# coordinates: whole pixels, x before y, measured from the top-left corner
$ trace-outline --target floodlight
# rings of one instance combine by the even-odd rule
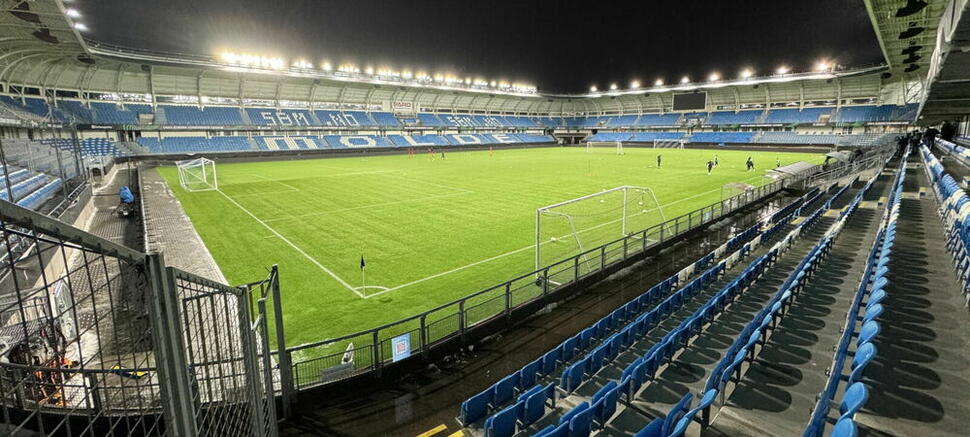
[[[741,77],[744,79],[748,79],[752,77],[753,75],[753,71],[749,69],[746,69],[741,72]]]
[[[710,74],[710,75],[708,78],[709,82],[715,82],[721,79],[719,74],[715,72],[715,73]]]
[[[776,69],[776,74],[781,75],[787,74],[790,72],[790,68],[787,66],[783,66],[785,65],[778,67],[777,71]]]
[[[89,30],[87,26],[85,24],[81,23],[74,23],[73,27],[77,30],[83,32],[85,32]]]
[[[590,92],[596,93],[598,90],[597,86],[594,85],[590,87]]]
[[[681,82],[679,83],[686,84],[690,82],[690,78],[688,76],[684,76],[680,81]]]
[[[65,14],[69,17],[74,18],[80,18],[81,16],[80,12],[76,9],[72,8],[68,8],[65,10]]]
[[[664,83],[663,79],[657,79],[654,83],[655,86],[659,87],[664,85]]]
[[[365,74],[369,75],[373,75],[374,73],[374,68],[370,66],[369,66],[365,68]]]
[[[829,70],[833,67],[827,62],[825,61],[821,61],[816,64],[815,69],[815,70],[820,72]]]
[[[324,61],[322,64],[322,69],[325,71],[332,71],[333,67],[331,63],[327,61]]]
[[[616,90],[618,89],[618,85],[616,83],[612,83],[610,86],[610,90]]]

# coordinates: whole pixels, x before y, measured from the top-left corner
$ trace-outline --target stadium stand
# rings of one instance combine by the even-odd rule
[[[822,207],[808,213],[824,194],[815,189],[770,218],[746,230],[681,272],[670,277],[509,376],[501,379],[489,389],[465,401],[460,408],[459,421],[467,427],[475,427],[482,418],[485,435],[512,436],[517,430],[535,435],[588,435],[591,430],[611,427],[624,416],[637,416],[634,422],[641,422],[640,413],[625,407],[647,385],[655,388],[657,378],[677,361],[684,358],[693,338],[712,328],[723,312],[736,312],[737,300],[750,300],[751,288],[770,268],[787,274],[788,279],[740,334],[725,359],[728,365],[752,358],[758,341],[784,313],[783,309],[810,276],[834,237],[828,233],[809,249],[796,267],[788,260],[788,269],[778,269],[776,260],[795,238],[811,235],[805,231],[821,221],[822,214],[850,188],[845,186],[828,199]],[[714,388],[705,391],[700,403],[692,409],[692,393],[687,393],[671,407],[648,408],[650,410],[671,412],[633,430],[622,428],[626,435],[678,435],[702,412],[698,420],[706,420],[719,389]],[[741,257],[754,257],[753,261],[743,270],[738,263]],[[753,251],[764,246],[772,246],[757,257]],[[842,217],[850,215],[855,208],[846,208]],[[792,224],[796,217],[806,217],[796,225]],[[561,368],[561,376],[555,379],[555,372]],[[678,290],[677,285],[693,278]],[[706,303],[696,297],[708,296]],[[785,237],[775,244],[778,234]],[[627,403],[617,403],[622,396]],[[770,282],[760,288],[771,288]]]
[[[756,132],[696,132],[690,136],[688,141],[692,143],[713,143],[717,144],[722,143],[728,144],[729,143],[752,143]]]
[[[169,125],[186,126],[235,126],[244,125],[243,118],[239,108],[231,107],[223,107],[213,106],[202,108],[191,106],[159,105],[158,110],[164,113],[164,118]]]
[[[399,127],[403,125],[393,114],[386,112],[371,112],[372,119],[377,123],[378,126],[387,127]]]
[[[680,115],[675,113],[673,114],[645,114],[640,116],[636,122],[636,126],[677,126]]]
[[[282,126],[286,127],[295,126],[321,126],[321,124],[312,114],[309,110],[295,109],[252,108],[246,108],[245,110],[251,122],[256,125],[273,126]]]
[[[0,103],[8,110],[29,114],[39,120],[50,117],[59,122],[89,123],[111,125],[138,125],[140,114],[154,114],[153,124],[184,126],[240,126],[244,125],[289,127],[312,126],[335,127],[398,127],[403,124],[394,114],[380,111],[360,111],[285,109],[258,107],[245,108],[210,106],[201,109],[195,106],[171,105],[160,105],[156,112],[145,103],[123,103],[92,100],[88,103],[67,99],[57,100],[57,107],[51,107],[43,99],[32,97],[21,98],[9,96],[0,96]],[[557,127],[585,128],[683,126],[688,119],[709,126],[751,124],[811,124],[823,121],[822,115],[832,114],[831,123],[854,123],[911,122],[915,119],[916,105],[885,105],[847,106],[837,110],[831,107],[789,108],[779,109],[656,114],[625,114],[609,116],[537,117],[451,113],[418,113],[417,118],[422,126],[431,127],[518,128]]]
[[[817,123],[823,115],[831,114],[834,108],[805,108],[800,110],[793,108],[787,108],[785,109],[772,109],[768,111],[764,122],[768,124],[808,124]]]
[[[844,136],[835,134],[806,134],[794,132],[763,132],[753,138],[752,143],[773,144],[793,144],[816,145],[833,145],[838,143]]]
[[[946,247],[953,257],[958,276],[964,283],[965,295],[970,289],[970,216],[965,207],[970,204],[970,199],[960,185],[952,176],[945,172],[940,162],[925,145],[921,145],[919,151],[934,192],[941,205],[939,211],[941,218],[947,227],[945,231],[947,239]],[[959,156],[965,157],[969,152],[964,148]],[[942,140],[937,140],[937,144],[945,143],[953,145]]]
[[[243,136],[219,136],[208,138],[196,136],[164,137],[161,141],[156,137],[139,137],[136,142],[153,154],[170,153],[226,152],[234,152],[254,150],[273,151],[388,147],[464,146],[471,145],[530,144],[543,144],[556,142],[551,136],[526,134],[472,134],[430,135],[395,135],[384,136],[372,135],[281,136],[255,136],[251,138]],[[118,155],[125,154],[112,144]],[[109,147],[102,144],[97,147]]]
[[[730,111],[726,111],[712,112],[705,122],[704,125],[726,125],[749,124],[757,123],[759,119],[764,115],[764,111],[758,110],[745,110],[736,112]]]
[[[854,416],[865,403],[867,395],[866,385],[861,382],[863,373],[876,354],[872,341],[881,328],[876,319],[881,311],[881,303],[886,296],[884,288],[887,283],[888,264],[896,232],[898,213],[905,175],[906,151],[901,160],[901,167],[897,170],[896,175],[877,235],[865,262],[864,271],[850,306],[825,387],[819,396],[810,421],[804,435],[808,437],[820,437],[824,430],[831,403],[835,400],[841,382],[845,380],[847,385],[839,405],[839,417],[835,427],[855,429]],[[844,367],[853,338],[857,338],[856,351],[852,358],[849,375],[844,375]],[[864,312],[860,318],[863,300],[866,300]]]
[[[856,123],[879,122],[897,122],[906,121],[910,122],[914,121],[918,105],[912,104],[903,106],[891,105],[867,106],[849,106],[843,107],[836,112],[832,118],[832,122],[837,123]]]

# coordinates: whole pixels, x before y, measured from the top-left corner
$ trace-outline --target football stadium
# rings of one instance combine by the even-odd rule
[[[965,436],[970,408],[970,5],[966,0],[856,0],[645,3],[605,12],[587,2],[350,2],[9,0],[0,9],[0,432],[12,436],[403,436],[434,437]]]

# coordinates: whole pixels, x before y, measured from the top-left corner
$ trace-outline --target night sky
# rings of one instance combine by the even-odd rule
[[[672,83],[685,74],[700,80],[715,70],[730,78],[748,66],[758,73],[767,73],[784,63],[799,71],[810,69],[819,58],[833,59],[843,66],[860,66],[882,62],[882,57],[862,0],[684,0],[631,2],[548,0],[493,1],[445,0],[359,0],[337,1],[313,0],[79,0],[74,3],[94,40],[127,46],[188,53],[215,54],[226,51],[306,59],[319,65],[322,60],[418,71],[453,73],[460,77],[516,81],[536,85],[543,92],[584,92],[594,83],[602,89],[614,81],[624,87],[636,78],[646,85],[661,77]]]

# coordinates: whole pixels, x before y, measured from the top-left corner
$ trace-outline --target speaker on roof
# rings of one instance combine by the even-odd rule
[[[40,28],[31,33],[33,36],[41,41],[53,44],[57,44],[60,40],[51,34],[49,28]]]
[[[919,65],[915,64],[911,64],[905,68],[904,71],[905,72],[913,72],[919,69],[920,67]]]
[[[919,12],[929,4],[925,1],[921,0],[908,0],[906,5],[898,9],[895,15],[897,18],[910,16]]]
[[[906,48],[902,50],[901,49],[901,54],[913,54],[919,51],[924,47],[920,45],[911,45]]]
[[[902,61],[904,63],[910,64],[914,63],[918,61],[923,57],[914,53],[911,53],[907,58]]]
[[[888,72],[884,72],[883,74],[882,72],[881,78],[885,80],[889,79],[892,77],[892,73]]]
[[[918,26],[914,26],[907,29],[899,34],[898,39],[908,39],[916,36],[923,32],[926,28]]]
[[[41,24],[41,22],[38,15],[32,12],[31,12],[29,4],[27,1],[23,1],[18,4],[10,9],[10,14],[24,21],[37,24]]]

